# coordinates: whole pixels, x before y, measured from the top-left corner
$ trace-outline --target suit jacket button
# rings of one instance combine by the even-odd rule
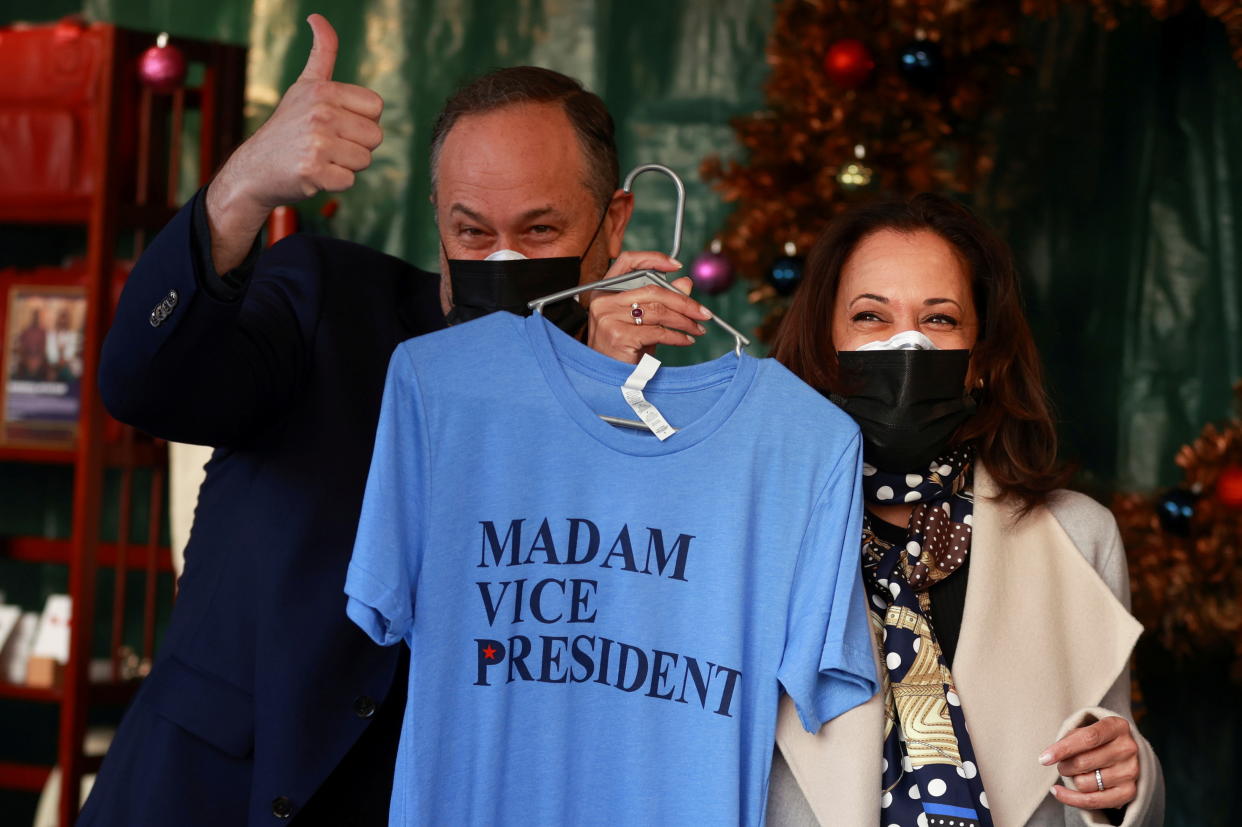
[[[366,719],[372,717],[376,710],[376,703],[369,697],[364,695],[357,698],[354,703],[354,710],[356,715],[360,718]]]
[[[163,320],[158,311],[158,307],[150,313],[149,321],[152,327],[159,327]]]
[[[288,797],[284,796],[277,796],[272,803],[272,814],[279,819],[288,819],[292,813],[292,803]]]
[[[360,695],[354,701],[354,714],[359,716],[359,718],[370,718],[370,716],[375,714],[375,702],[364,695]]]
[[[170,307],[175,307],[178,301],[178,294],[176,290],[170,290],[166,297],[166,301],[169,303]]]

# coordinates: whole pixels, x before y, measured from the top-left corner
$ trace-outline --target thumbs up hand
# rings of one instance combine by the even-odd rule
[[[288,89],[272,116],[238,151],[228,164],[246,168],[244,192],[267,209],[308,198],[324,190],[340,192],[353,186],[355,174],[370,165],[372,151],[383,141],[379,121],[384,103],[378,94],[363,87],[331,81],[339,41],[333,28],[323,16],[313,13],[308,19],[315,37],[306,65],[297,81]]]
[[[368,167],[383,136],[379,121],[383,106],[380,96],[367,88],[331,80],[339,42],[333,28],[323,15],[313,14],[307,19],[313,31],[313,45],[302,73],[285,94],[269,119],[229,158],[209,187],[206,207],[212,232],[212,253],[216,271],[223,273],[240,263],[273,207],[306,199],[322,191],[344,192],[354,184],[356,173]]]

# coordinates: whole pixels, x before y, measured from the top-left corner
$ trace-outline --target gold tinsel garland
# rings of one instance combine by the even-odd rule
[[[1242,466],[1242,382],[1234,387],[1240,414],[1226,424],[1205,426],[1197,440],[1181,449],[1175,461],[1184,471],[1183,489],[1198,495],[1187,531],[1180,533],[1164,530],[1156,513],[1161,496],[1125,494],[1116,496],[1113,506],[1129,561],[1134,613],[1157,645],[1180,660],[1222,651],[1233,653],[1232,679],[1242,683],[1242,507],[1222,501],[1216,490],[1223,473],[1238,474]]]
[[[1018,26],[1028,17],[1049,18],[1071,3],[1090,6],[1097,24],[1114,29],[1121,7],[1143,6],[1159,21],[1182,12],[1191,0],[881,0],[785,0],[778,5],[768,48],[767,110],[732,122],[747,157],[743,163],[707,158],[700,172],[735,206],[720,239],[736,270],[756,285],[749,298],[771,308],[758,333],[766,342],[783,315],[785,304],[762,276],[786,241],[805,252],[824,225],[859,196],[837,178],[862,143],[873,189],[896,197],[928,190],[968,192],[991,172],[993,139],[988,120],[998,114],[1000,83],[1023,70],[1024,53],[1014,46]],[[1134,612],[1156,644],[1178,658],[1223,650],[1234,654],[1234,678],[1242,682],[1242,506],[1226,504],[1213,494],[1222,471],[1242,469],[1242,418],[1220,426],[1210,425],[1176,457],[1185,474],[1185,490],[1199,493],[1194,517],[1184,535],[1163,529],[1156,511],[1160,498],[1136,493],[1117,496],[1114,507],[1130,562]],[[878,64],[863,89],[834,87],[823,65],[829,45],[850,37],[863,42]],[[901,76],[893,60],[903,47],[917,41],[932,41],[953,71],[944,75],[936,91],[921,91]],[[1203,11],[1223,24],[1236,62],[1242,67],[1242,3],[1237,0],[1197,0]],[[1237,389],[1242,417],[1242,388]]]
[[[1019,25],[1028,17],[1048,18],[1070,3],[1091,6],[1095,20],[1107,28],[1115,27],[1120,6],[1143,5],[1159,20],[1182,11],[1189,0],[886,0],[785,0],[778,5],[766,55],[772,71],[764,88],[768,109],[732,122],[747,159],[741,162],[707,158],[700,171],[735,208],[721,235],[723,250],[737,271],[755,285],[749,300],[767,304],[771,311],[758,332],[766,342],[783,314],[784,303],[762,276],[787,241],[804,254],[825,224],[865,192],[854,192],[837,180],[843,166],[855,160],[855,146],[862,145],[872,175],[870,190],[898,197],[928,191],[971,192],[992,169],[994,140],[988,119],[997,115],[1002,82],[1022,71],[1026,57],[1014,45]],[[863,89],[842,89],[833,84],[823,66],[828,45],[849,38],[860,40],[876,59],[876,67]],[[936,91],[921,91],[903,77],[893,60],[904,47],[920,41],[933,43],[953,71],[945,73]],[[1197,0],[1205,12],[1223,23],[1238,63],[1242,67],[1242,4],[1237,0]]]
[[[779,248],[789,240],[804,252],[825,223],[849,204],[853,195],[836,180],[842,165],[854,160],[854,146],[863,144],[866,164],[874,170],[873,188],[895,193],[948,189],[965,192],[991,167],[991,155],[974,126],[1000,77],[1016,70],[1005,65],[1017,20],[1012,4],[982,4],[976,9],[958,0],[912,3],[859,0],[789,0],[779,5],[767,53],[771,71],[764,91],[771,109],[733,121],[737,137],[749,156],[745,163],[706,159],[701,170],[727,201],[738,203],[722,236],[724,251],[738,271],[757,283]],[[822,66],[827,45],[846,38],[860,39],[877,58],[894,55],[920,37],[938,44],[944,58],[963,68],[945,80],[950,85],[943,95],[917,90],[893,68],[879,65],[862,91],[836,88]],[[773,299],[770,288],[761,290],[751,300]]]

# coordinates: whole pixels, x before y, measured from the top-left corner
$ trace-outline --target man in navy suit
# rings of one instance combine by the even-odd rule
[[[79,822],[86,825],[149,825],[384,825],[406,692],[405,647],[378,648],[345,617],[343,586],[371,454],[387,364],[396,343],[443,326],[453,306],[452,262],[477,261],[502,248],[534,258],[581,257],[576,276],[583,283],[643,266],[672,271],[680,265],[659,253],[620,252],[633,202],[618,186],[612,121],[600,100],[563,75],[529,67],[498,71],[461,89],[449,100],[433,135],[432,174],[442,253],[440,277],[360,246],[326,238],[296,235],[259,254],[258,234],[272,206],[350,187],[382,139],[379,96],[367,89],[331,81],[337,37],[324,18],[311,15],[315,41],[305,69],[270,118],[152,242],[130,276],[102,355],[99,379],[105,404],[116,417],[163,438],[216,446],[201,490],[175,609],[155,664],[121,725]],[[686,344],[707,316],[696,302],[647,288],[591,300],[589,335],[598,349],[631,361],[660,341]],[[649,325],[634,325],[628,310],[632,301],[647,301]]]

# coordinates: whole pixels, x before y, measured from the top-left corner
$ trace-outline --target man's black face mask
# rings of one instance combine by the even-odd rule
[[[557,257],[553,258],[506,260],[448,260],[452,288],[453,306],[447,317],[449,324],[459,324],[499,311],[505,311],[521,316],[531,315],[528,301],[575,286],[579,283],[581,264],[580,257]],[[571,299],[547,306],[543,312],[549,320],[571,335],[576,335],[586,321],[588,313],[577,300]]]
[[[851,391],[848,395],[832,394],[828,397],[859,423],[864,439],[864,458],[870,464],[884,471],[908,472],[925,470],[931,461],[946,453],[953,434],[976,410],[976,399],[963,391],[971,353],[967,350],[875,350],[838,352],[842,385]]]
[[[511,257],[518,255],[512,251],[499,251],[482,260],[462,259],[447,259],[452,288],[453,306],[446,318],[450,324],[464,323],[500,310],[523,316],[530,315],[529,301],[576,286],[580,281],[582,260],[593,245],[607,215],[606,209],[582,255],[531,259]],[[587,311],[575,298],[544,307],[544,317],[571,335],[577,335],[587,321]]]

